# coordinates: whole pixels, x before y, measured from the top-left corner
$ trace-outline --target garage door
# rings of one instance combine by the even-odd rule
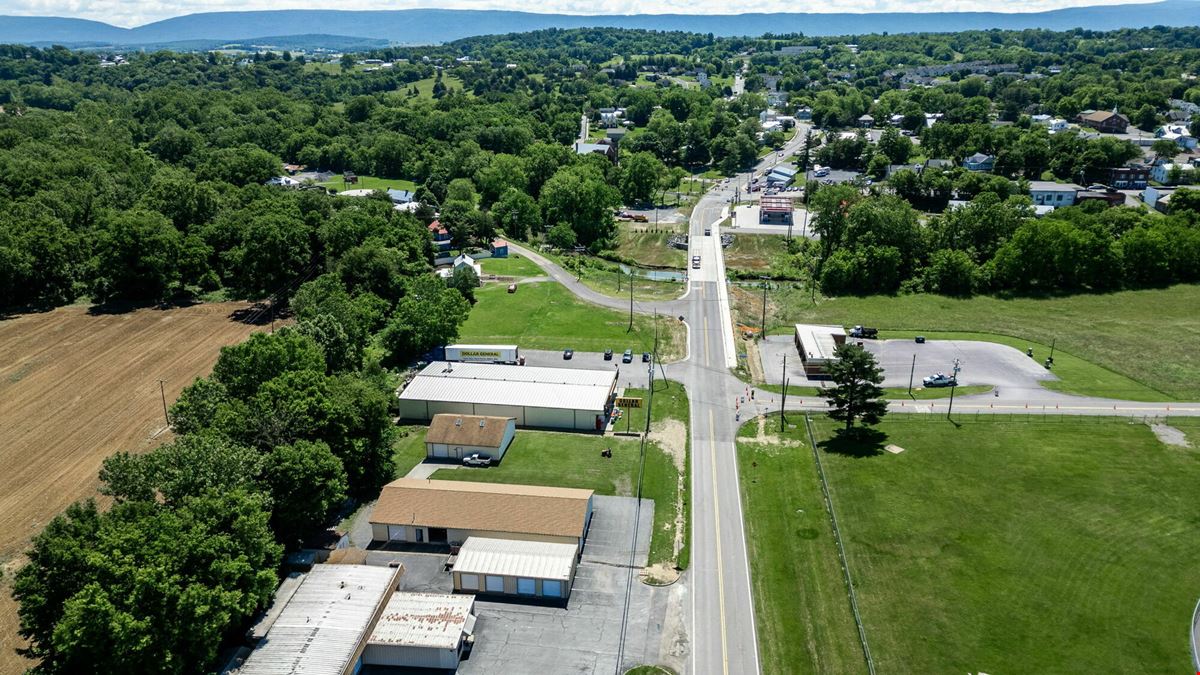
[[[535,583],[534,579],[518,578],[517,583],[517,591],[519,595],[535,595]]]
[[[503,577],[499,576],[486,576],[486,590],[490,593],[504,593],[504,586]]]
[[[436,458],[447,458],[449,455],[448,447],[444,445],[435,444],[433,447],[433,456]]]
[[[542,585],[543,591],[543,595],[547,597],[551,597],[562,598],[562,582],[555,580],[543,580]]]
[[[479,590],[479,580],[478,575],[472,574],[464,574],[466,573],[460,575],[460,579],[461,587],[465,590]]]
[[[406,533],[405,526],[392,525],[388,525],[388,536],[389,540],[397,541],[403,541],[406,537]]]

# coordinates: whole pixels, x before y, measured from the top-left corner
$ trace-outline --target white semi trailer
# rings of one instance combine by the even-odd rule
[[[493,363],[523,365],[524,359],[520,356],[518,345],[479,345],[457,344],[445,346],[445,361],[480,363]]]

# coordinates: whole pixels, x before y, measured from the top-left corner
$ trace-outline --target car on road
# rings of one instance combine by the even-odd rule
[[[711,228],[706,227],[704,230],[704,235],[707,236],[711,236]]]
[[[643,352],[642,355],[642,362],[650,362],[651,360],[651,356],[649,352]]]
[[[692,269],[696,270],[700,269],[700,256],[694,255],[692,258]]]
[[[634,214],[630,217],[633,222],[644,223],[648,222],[649,218],[643,214]]]
[[[563,360],[571,360],[574,354],[573,349],[568,348],[563,351]]]
[[[612,360],[613,356],[613,349],[609,348],[604,351],[604,360],[608,361]]]
[[[922,382],[923,386],[928,388],[949,387],[953,387],[957,385],[955,377],[941,373],[923,378]]]
[[[491,466],[493,459],[491,455],[486,453],[474,453],[463,458],[462,462],[464,466],[475,467],[486,467]]]
[[[633,353],[631,349],[628,349],[623,352],[622,361],[624,363],[632,363],[633,357]]]

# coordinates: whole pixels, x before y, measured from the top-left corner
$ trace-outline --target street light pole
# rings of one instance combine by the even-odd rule
[[[950,420],[953,405],[955,390],[957,387],[957,376],[960,370],[960,361],[956,357],[954,363],[951,387],[951,394],[947,414],[947,419]]]
[[[788,387],[788,379],[786,375],[786,351],[783,355],[783,365],[782,384],[783,382],[780,410],[780,432],[784,433],[784,426],[785,422],[784,417],[785,405]]]
[[[634,293],[634,271],[632,267],[630,269],[630,277],[631,277],[629,285],[630,297],[630,303],[629,324],[627,332],[632,332],[633,326]]]
[[[915,373],[916,354],[914,352],[912,362],[912,366],[910,372],[910,378],[908,388],[908,393],[911,397],[913,381]]]
[[[766,336],[765,329],[765,318],[767,306],[767,299],[768,283],[765,277],[763,277],[763,288],[762,311],[761,326],[760,339],[765,340]]]

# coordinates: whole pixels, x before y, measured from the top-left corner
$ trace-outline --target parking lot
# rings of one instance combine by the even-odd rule
[[[1013,347],[988,342],[953,340],[930,340],[923,344],[917,344],[912,340],[863,340],[864,347],[877,357],[883,367],[886,387],[908,387],[911,372],[916,387],[923,377],[941,372],[951,373],[955,358],[959,359],[961,369],[958,380],[961,385],[983,384],[996,386],[1004,397],[1009,398],[1031,390],[1044,391],[1040,382],[1058,379],[1040,364]],[[759,351],[767,383],[781,384],[783,380],[783,356],[787,355],[787,371],[791,385],[803,385],[807,380],[791,335],[775,335],[760,344]]]
[[[659,652],[676,639],[663,640],[665,628],[679,623],[668,618],[669,611],[680,612],[683,581],[662,589],[642,584],[635,576],[647,560],[654,503],[645,499],[640,507],[633,497],[594,496],[594,514],[567,607],[481,597],[478,601],[474,651],[461,663],[458,673],[534,673],[545,675],[560,673],[616,673],[623,617],[627,617],[621,670],[643,663],[658,663],[668,658]],[[368,564],[384,565],[393,560],[401,560],[407,569],[401,580],[401,591],[452,592],[451,576],[442,568],[447,554],[403,551],[369,551]],[[627,613],[624,606],[629,572],[634,572]],[[637,545],[632,546],[635,516],[639,524]],[[631,551],[635,565],[630,569]]]

